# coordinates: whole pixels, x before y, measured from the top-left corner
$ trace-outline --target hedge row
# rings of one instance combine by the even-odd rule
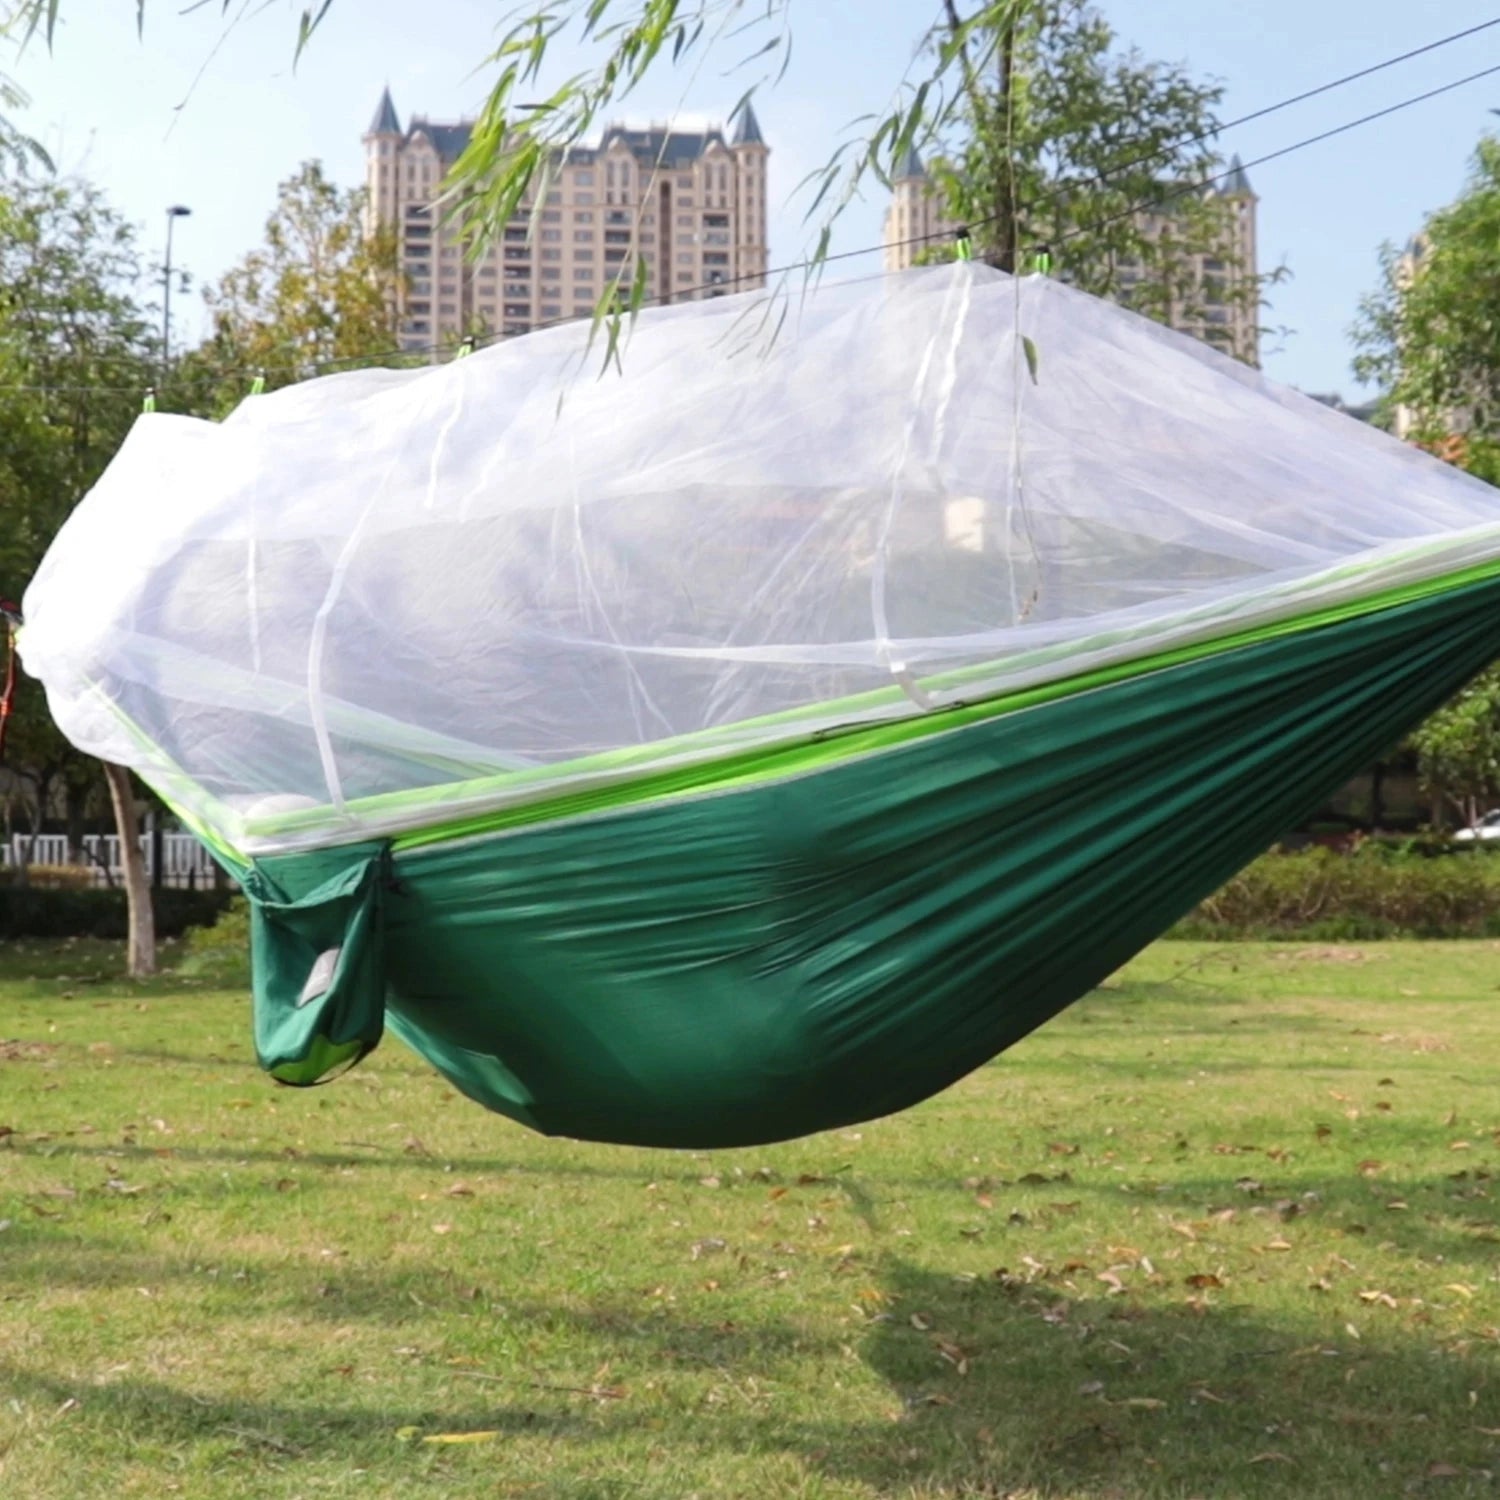
[[[89,937],[122,940],[127,936],[127,912],[124,891],[117,889],[65,889],[0,885],[0,941],[33,938]],[[165,889],[154,893],[158,937],[180,937],[187,929],[212,923],[231,900],[230,891]]]
[[[1500,854],[1474,851],[1436,858],[1431,848],[1400,850],[1372,845],[1348,854],[1320,848],[1261,856],[1174,928],[1169,936],[1220,941],[1238,939],[1373,940],[1388,938],[1500,937]],[[103,889],[74,890],[0,885],[0,940],[81,936],[122,940],[126,935],[126,906],[123,891]],[[248,945],[248,917],[242,900],[220,921],[233,899],[229,891],[167,889],[155,892],[158,936],[176,937],[196,928],[188,952],[206,968],[242,966]]]
[[[1436,850],[1425,846],[1403,851],[1371,845],[1349,854],[1318,847],[1294,853],[1274,852],[1260,857],[1175,927],[1170,936],[1215,940],[1251,939],[1370,940],[1401,938],[1500,937],[1500,859],[1484,851],[1450,852],[1448,857],[1434,857]]]

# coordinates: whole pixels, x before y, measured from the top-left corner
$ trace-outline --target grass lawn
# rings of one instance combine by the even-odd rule
[[[11,945],[0,960],[0,1497],[144,1496],[934,1497],[1352,1497],[1496,1495],[1500,1462],[1500,943],[1342,946],[1160,944],[1079,1006],[942,1097],[906,1115],[774,1148],[690,1155],[539,1139],[466,1103],[394,1040],[331,1087],[278,1090],[254,1069],[244,995],[180,975],[132,987],[105,945]]]

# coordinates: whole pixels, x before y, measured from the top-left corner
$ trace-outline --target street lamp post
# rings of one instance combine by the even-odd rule
[[[170,349],[170,305],[171,301],[173,232],[175,219],[190,216],[191,208],[177,204],[166,207],[166,239],[163,276],[164,290],[162,336],[162,366],[160,383],[164,385],[169,367]],[[152,884],[159,891],[164,886],[164,842],[160,809],[155,809],[152,815],[151,843],[152,861]]]
[[[170,344],[170,316],[173,232],[175,220],[180,217],[188,217],[192,209],[179,204],[169,206],[166,210],[166,245],[164,267],[163,339],[162,356],[163,378],[169,364]]]

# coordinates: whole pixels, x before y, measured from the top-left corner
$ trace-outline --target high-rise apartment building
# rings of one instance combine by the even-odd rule
[[[646,296],[657,301],[690,300],[763,285],[767,266],[767,148],[752,107],[744,105],[730,135],[717,126],[700,131],[609,126],[597,146],[571,149],[560,162],[534,227],[531,202],[496,236],[480,259],[470,259],[457,231],[433,205],[446,172],[469,142],[469,123],[436,123],[418,115],[403,129],[387,88],[364,137],[370,223],[391,226],[397,235],[403,277],[401,330],[403,345],[421,349],[474,332],[524,333],[561,319],[590,317],[605,287],[624,268],[628,286],[638,257],[646,264]]]
[[[1220,184],[1209,191],[1222,210],[1223,238],[1215,253],[1191,255],[1185,268],[1193,293],[1168,308],[1167,325],[1211,343],[1251,365],[1259,364],[1259,307],[1256,295],[1236,295],[1236,284],[1257,276],[1257,198],[1237,155]],[[894,193],[884,223],[885,266],[889,270],[905,269],[915,263],[925,250],[943,245],[960,226],[946,214],[933,182],[915,150],[909,150],[893,180]],[[1142,229],[1153,238],[1171,226],[1170,213],[1145,210],[1140,214]],[[1128,300],[1130,288],[1140,273],[1127,267],[1121,273],[1121,300]]]

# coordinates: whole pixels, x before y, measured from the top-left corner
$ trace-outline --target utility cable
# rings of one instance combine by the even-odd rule
[[[1164,205],[1188,194],[1206,192],[1241,171],[1249,171],[1500,73],[1499,63],[1256,157],[1247,163],[1168,189],[1103,218],[1079,225],[1054,237],[1051,244],[1059,244]],[[953,231],[941,231],[830,254],[818,259],[806,258],[764,271],[703,283],[643,299],[643,306],[690,299],[703,292],[720,292],[752,282],[762,286],[768,280],[893,249],[902,249],[953,240]],[[431,344],[414,347],[400,347],[320,361],[296,361],[295,367],[321,373],[352,365],[377,365],[383,360],[428,358],[444,351],[446,345]],[[0,387],[0,392],[104,393],[139,394],[139,388],[17,385]],[[1393,64],[1398,58],[1297,96],[1300,100]],[[1400,61],[1499,23],[1499,19],[1403,55]],[[474,348],[517,336],[502,332],[473,337]],[[582,319],[558,318],[534,324],[528,332],[539,332]],[[231,370],[189,384],[207,388],[240,371]],[[969,231],[995,222],[1002,216],[994,214],[967,221]],[[1271,106],[1243,119],[1259,118],[1282,106]]]
[[[1110,178],[1307,101],[1500,26],[1500,15],[1346,74],[1193,135],[1174,141],[1047,195],[1043,202],[1090,187],[1104,185]],[[651,303],[692,296],[698,292],[738,284],[838,260],[950,238],[945,232],[825,256],[821,262],[802,261],[779,269],[683,289],[647,299]],[[1487,70],[1404,102],[1245,164],[1244,171],[1411,105],[1481,78],[1495,70]],[[317,362],[301,362],[303,367],[321,370],[366,360],[439,353],[445,346],[435,344]],[[131,363],[130,356],[95,356],[99,362]],[[529,331],[536,331],[579,319],[569,318],[537,324]],[[1233,169],[1204,180],[1205,188],[1230,175]],[[971,229],[994,221],[998,216],[968,221]],[[492,334],[479,336],[479,342],[488,343],[508,335]],[[1116,218],[1123,218],[1141,210],[1139,205],[1121,212]],[[1175,197],[1194,190],[1190,185],[1169,195]],[[1077,230],[1056,237],[1058,242],[1084,231]],[[1102,227],[1116,220],[1112,218],[1090,227]],[[292,363],[272,368],[293,369]]]

